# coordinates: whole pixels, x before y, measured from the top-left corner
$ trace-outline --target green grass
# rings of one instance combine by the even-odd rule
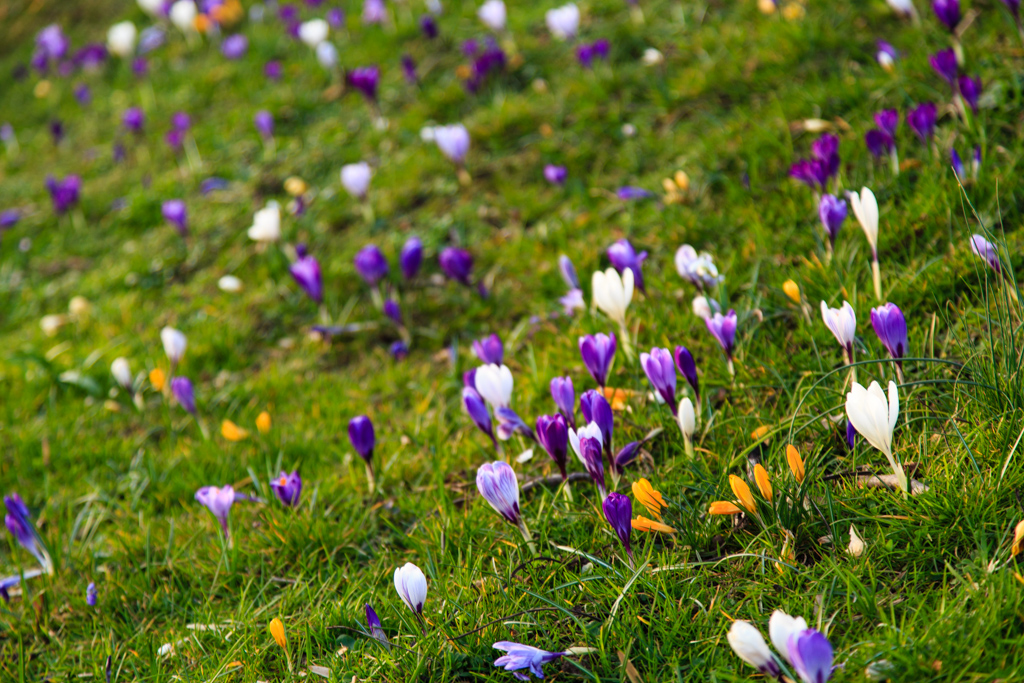
[[[836,651],[836,681],[864,680],[864,668],[885,659],[893,681],[1012,681],[1024,674],[1024,588],[1006,563],[1024,480],[1020,310],[966,246],[970,233],[990,230],[1019,264],[1022,70],[1021,44],[1001,3],[986,2],[963,36],[968,73],[981,75],[988,97],[970,128],[944,113],[931,151],[902,124],[897,142],[907,169],[896,178],[868,156],[862,140],[876,110],[948,97],[926,58],[948,41],[923,2],[921,28],[896,20],[882,2],[809,6],[802,20],[761,15],[754,4],[642,1],[647,23],[635,26],[620,0],[583,3],[582,38],[612,40],[612,60],[588,72],[544,28],[544,6],[509,9],[510,30],[523,61],[469,96],[455,75],[462,40],[485,36],[473,2],[449,1],[433,43],[418,34],[419,5],[393,4],[391,28],[363,28],[353,2],[344,36],[335,35],[344,67],[380,63],[383,132],[357,94],[329,98],[330,76],[275,21],[243,25],[251,46],[244,61],[227,62],[214,44],[189,49],[173,30],[141,83],[116,61],[98,74],[53,80],[48,97],[33,96],[39,75],[14,83],[11,68],[29,58],[36,29],[59,19],[76,45],[103,39],[108,24],[126,17],[145,25],[140,10],[107,2],[6,4],[0,11],[0,118],[17,129],[22,153],[0,161],[0,210],[18,206],[25,215],[0,243],[0,481],[27,501],[58,569],[0,607],[0,680],[102,680],[108,654],[116,681],[289,680],[285,658],[266,630],[275,616],[287,627],[296,672],[327,666],[332,681],[478,680],[495,677],[493,641],[515,640],[553,650],[589,646],[594,652],[547,665],[552,680],[627,680],[627,660],[644,681],[745,680],[753,671],[732,654],[724,637],[733,618],[749,619],[765,632],[771,610],[784,609],[826,632]],[[473,367],[470,340],[497,331],[516,381],[514,406],[529,422],[552,409],[549,378],[569,373],[580,391],[594,387],[579,358],[577,337],[613,328],[604,316],[551,317],[564,290],[555,258],[568,253],[586,283],[621,236],[652,253],[644,268],[648,291],[630,306],[636,349],[686,344],[695,354],[708,403],[693,460],[667,410],[643,399],[649,386],[639,365],[617,355],[612,385],[640,392],[616,418],[617,445],[665,427],[618,488],[644,475],[671,500],[675,538],[633,534],[642,571],[631,573],[591,486],[576,483],[574,504],[542,486],[523,494],[523,509],[540,549],[537,560],[474,491],[475,468],[496,455],[460,408],[461,373]],[[807,117],[831,120],[841,138],[842,188],[873,187],[881,209],[880,251],[884,296],[907,313],[911,348],[895,450],[931,488],[911,499],[825,477],[885,460],[862,441],[848,453],[840,423],[846,379],[837,345],[817,314],[817,303],[851,301],[858,314],[860,381],[893,375],[868,320],[873,298],[867,243],[851,215],[826,266],[811,192],[785,177],[790,163],[808,153],[813,136],[791,126]],[[398,336],[389,326],[326,343],[309,337],[319,313],[291,280],[274,248],[261,253],[244,235],[255,211],[271,198],[287,203],[284,179],[301,176],[317,194],[305,216],[284,219],[285,243],[307,242],[324,267],[326,310],[354,322],[380,319],[351,261],[371,241],[387,253],[413,342],[408,359],[395,363],[386,349]],[[150,390],[141,414],[114,387],[108,364],[124,355],[137,373],[166,365],[158,332],[166,324],[186,332],[190,343],[181,371],[195,381],[201,416],[215,435],[205,442],[192,418]],[[726,279],[716,298],[741,314],[735,382],[705,325],[689,311],[694,289],[676,275],[671,256],[683,242],[713,252]],[[758,457],[771,474],[779,506],[762,525],[704,516],[710,501],[731,498],[728,474],[746,475],[748,455]],[[192,499],[199,486],[227,483],[271,501],[232,508],[233,547],[223,548],[216,521]],[[468,187],[420,132],[422,126],[463,121],[472,133]],[[436,253],[449,243],[469,247],[492,290],[488,299],[437,277]],[[369,414],[377,427],[379,494],[371,495],[345,431],[349,418]],[[391,572],[409,560],[429,577],[425,635],[394,593]],[[82,225],[54,217],[42,182],[47,174],[83,176]],[[690,174],[691,197],[685,204],[621,203],[613,192],[626,183],[654,191],[679,168]],[[184,171],[162,140],[177,109],[191,113],[203,168]],[[373,165],[372,222],[338,184],[340,165],[364,158]],[[123,110],[147,102],[147,133],[120,165],[110,159]],[[306,486],[297,512],[277,506],[266,482],[280,470],[300,468]],[[947,164],[949,146],[984,149],[982,177],[961,190]],[[428,246],[424,273],[410,286],[399,281],[395,255],[411,233]],[[221,419],[250,429],[262,409],[273,415],[272,432],[232,444],[218,434]],[[185,244],[159,215],[163,199],[187,200],[192,233]],[[363,634],[363,603],[373,602],[395,647],[389,655]],[[276,154],[266,156],[251,121],[261,107],[277,118]],[[31,557],[12,541],[0,543],[0,575],[31,569]],[[47,338],[38,320],[67,310],[76,295],[92,306]],[[875,39],[889,39],[903,53],[895,75],[885,74],[873,61]],[[809,471],[799,495],[784,458],[787,443],[798,445]],[[555,470],[540,451],[517,469],[521,482]],[[781,291],[788,278],[798,281],[811,308],[809,322]],[[563,190],[543,182],[544,163],[567,164],[571,178]],[[420,87],[405,84],[397,58],[406,52],[420,64]],[[92,85],[93,104],[81,111],[70,91],[79,79]],[[845,554],[851,523],[868,545],[860,559]],[[45,128],[53,117],[64,120],[68,138],[55,149]],[[245,281],[241,295],[221,293],[216,281],[229,272]],[[198,184],[213,175],[230,180],[229,189],[203,197]],[[269,58],[283,60],[285,78],[268,84],[261,68]],[[663,66],[641,64],[647,46],[665,53]],[[761,424],[774,430],[760,447],[749,436]],[[100,590],[96,608],[84,604],[89,580]],[[795,534],[792,559],[783,555],[784,528]],[[71,369],[87,379],[74,384],[59,379]],[[187,638],[170,657],[157,650]]]

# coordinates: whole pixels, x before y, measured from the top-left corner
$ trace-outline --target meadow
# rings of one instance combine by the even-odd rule
[[[0,549],[0,681],[509,681],[520,664],[555,681],[1008,681],[1024,677],[1024,499],[1024,316],[1014,271],[1021,243],[1024,35],[1012,0],[704,3],[698,0],[597,0],[483,7],[475,0],[210,2],[8,0],[0,3],[0,473],[7,528]],[[616,335],[614,358],[601,359],[600,346],[606,334]],[[552,653],[515,650],[495,666],[506,641]]]

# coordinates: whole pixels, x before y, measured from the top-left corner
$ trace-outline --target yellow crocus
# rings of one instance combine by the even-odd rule
[[[805,476],[805,470],[803,461],[799,453],[795,447],[791,444],[787,446],[786,455],[789,466],[795,477],[798,483],[802,483]]]
[[[783,283],[783,290],[787,297],[796,304],[799,304],[801,299],[800,291],[799,287],[795,281],[790,279]]]
[[[269,624],[269,631],[276,642],[282,649],[287,649],[287,641],[283,624],[281,620],[275,617]]]
[[[261,434],[266,434],[270,431],[272,422],[271,417],[268,411],[262,411],[256,419],[256,427]]]
[[[159,368],[156,368],[149,372],[149,379],[150,383],[156,391],[163,391],[166,383],[166,375],[163,370]]]
[[[751,439],[756,442],[764,438],[768,434],[770,430],[770,426],[766,425],[762,425],[756,429],[751,433]]]
[[[649,481],[645,478],[641,478],[636,482],[632,484],[632,492],[637,501],[643,505],[652,517],[657,520],[661,520],[661,510],[667,506],[666,502],[660,493],[652,487]]]
[[[222,436],[228,440],[233,442],[243,440],[249,436],[249,432],[229,420],[225,419],[222,423],[221,430]]]
[[[772,501],[773,497],[773,491],[767,471],[761,464],[756,464],[754,470],[754,475],[755,481],[763,497],[768,501]]]
[[[1020,553],[1022,549],[1022,543],[1024,543],[1024,519],[1016,525],[1014,533],[1014,540],[1011,549],[1011,555],[1014,557]]]
[[[718,501],[711,503],[707,514],[714,515],[732,515],[739,514],[743,511],[732,502],[726,501]]]
[[[631,524],[632,528],[638,531],[650,532],[677,533],[674,528],[657,521],[646,518],[639,515],[636,519],[631,520]]]
[[[756,512],[756,503],[751,491],[749,485],[736,475],[730,475],[729,480],[734,494],[741,504],[751,513]]]

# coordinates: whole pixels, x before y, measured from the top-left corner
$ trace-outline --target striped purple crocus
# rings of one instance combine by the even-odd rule
[[[518,480],[512,467],[503,461],[497,461],[492,463],[486,463],[478,468],[476,476],[476,482],[479,493],[492,507],[500,515],[507,521],[515,526],[520,526],[521,520]]]
[[[612,409],[604,395],[596,390],[588,390],[580,396],[580,407],[586,423],[596,426],[600,429],[602,444],[606,453],[611,457],[612,441],[614,425],[614,418]]]
[[[983,236],[979,234],[973,234],[970,240],[970,247],[973,253],[983,259],[993,271],[1000,275],[1004,274],[1003,273],[997,248]]]
[[[376,612],[370,603],[365,603],[365,610],[366,618],[371,637],[389,651],[391,650],[391,645],[387,637],[382,628],[381,622]]]
[[[705,320],[707,328],[720,345],[727,358],[731,375],[732,371],[733,352],[735,347],[735,336],[737,325],[737,317],[734,310],[730,309],[724,316],[720,313],[716,313]]]
[[[573,450],[597,487],[600,498],[603,500],[607,493],[605,482],[602,451],[601,429],[595,424],[591,423],[577,431],[569,429],[569,442]]]
[[[566,652],[551,652],[530,646],[509,641],[500,641],[493,644],[493,648],[507,653],[495,660],[494,665],[512,673],[518,680],[529,680],[531,674],[540,679],[545,678],[542,666],[570,653]],[[521,673],[526,669],[529,673]]]

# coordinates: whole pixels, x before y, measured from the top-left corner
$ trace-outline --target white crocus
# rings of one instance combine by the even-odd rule
[[[315,53],[317,60],[325,70],[331,71],[336,68],[339,60],[337,48],[331,43],[325,41],[316,46]]]
[[[299,26],[298,35],[300,39],[308,46],[315,49],[326,40],[329,34],[329,24],[323,19],[317,18],[304,22]]]
[[[780,610],[775,610],[769,619],[769,636],[775,648],[787,661],[791,663],[788,644],[791,636],[807,630],[807,624],[803,617],[793,617]]]
[[[108,29],[107,38],[107,47],[110,53],[122,58],[126,58],[130,57],[134,54],[138,33],[134,24],[130,21],[124,21],[113,25]]]
[[[916,9],[912,1],[913,0],[886,0],[887,4],[897,13],[906,17],[917,17]]]
[[[118,357],[111,363],[111,372],[117,384],[129,392],[133,393],[133,378],[128,360],[122,357]]]
[[[850,530],[850,539],[847,550],[848,554],[855,558],[859,558],[863,553],[866,547],[866,545],[862,538],[857,533],[855,527],[851,523]]]
[[[479,367],[475,374],[475,389],[493,409],[510,406],[514,383],[511,372],[507,366],[503,365],[490,364]]]
[[[366,196],[370,183],[372,175],[371,169],[368,163],[363,161],[353,164],[348,164],[342,167],[340,174],[342,185],[351,196],[361,199]]]
[[[563,40],[574,38],[577,34],[580,20],[580,12],[577,6],[572,2],[561,7],[547,11],[545,17],[547,27],[556,38]]]
[[[504,31],[507,19],[507,10],[503,0],[487,0],[478,10],[478,17],[488,28],[497,33]]]
[[[190,35],[196,32],[195,21],[198,15],[198,10],[194,0],[177,0],[171,7],[168,13],[168,17],[174,26],[184,33]]]
[[[394,582],[395,588],[400,598],[418,618],[422,618],[422,613],[427,595],[427,583],[426,578],[421,569],[412,563],[407,563],[403,566],[395,569],[394,575]]]
[[[846,410],[848,418],[856,431],[867,440],[870,445],[884,454],[893,470],[900,488],[907,494],[908,490],[908,482],[903,468],[895,459],[892,452],[893,433],[899,414],[899,398],[896,383],[890,380],[888,387],[888,401],[878,382],[872,382],[868,389],[857,383],[853,383],[851,390],[847,395]]]
[[[859,195],[854,192],[849,192],[848,196],[853,211],[866,236],[872,251],[872,272],[876,298],[882,301],[880,274],[877,251],[879,223],[879,211],[877,201],[872,191],[868,187],[863,187]]]
[[[679,403],[677,413],[677,419],[684,438],[684,444],[687,455],[693,456],[692,438],[696,428],[696,418],[693,404],[689,398],[685,397]]]
[[[280,208],[277,202],[272,200],[262,209],[255,213],[253,225],[249,228],[247,233],[249,238],[258,242],[277,242],[281,236],[281,223]]]
[[[743,620],[735,620],[732,625],[727,635],[727,640],[738,657],[763,673],[775,677],[779,674],[779,668],[763,637],[756,627]]]
[[[842,308],[830,308],[825,302],[821,301],[821,312],[823,321],[843,348],[847,363],[852,364],[854,360],[854,341],[856,333],[856,320],[855,313],[850,303],[844,300]],[[854,380],[856,379],[856,369],[852,368]]]
[[[67,322],[67,320],[65,316],[58,314],[51,314],[43,316],[40,320],[40,326],[44,334],[49,337],[55,336],[59,330],[59,328]]]
[[[163,10],[164,0],[137,0],[137,3],[142,10],[147,14],[154,17],[159,16]]]
[[[164,350],[171,364],[172,368],[180,362],[187,348],[187,338],[183,333],[176,329],[166,326],[161,330],[160,335]]]
[[[243,288],[243,283],[239,278],[233,275],[223,275],[218,281],[218,287],[223,291],[230,293],[239,293]]]
[[[594,303],[598,308],[619,325],[622,336],[623,347],[628,357],[632,356],[629,344],[628,332],[626,326],[626,312],[632,299],[634,287],[634,279],[633,270],[626,268],[621,276],[615,268],[610,268],[605,271],[595,271],[592,278],[592,294]]]

